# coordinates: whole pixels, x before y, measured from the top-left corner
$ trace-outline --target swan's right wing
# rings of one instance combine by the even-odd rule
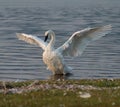
[[[17,36],[19,40],[22,40],[28,43],[36,45],[40,47],[44,50],[45,50],[45,49],[47,45],[48,44],[36,36],[34,36],[22,33],[16,33]]]

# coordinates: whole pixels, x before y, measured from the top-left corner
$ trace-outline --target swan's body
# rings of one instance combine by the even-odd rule
[[[70,72],[68,71],[71,71],[70,67],[67,66],[64,61],[64,56],[71,56],[73,57],[81,55],[85,48],[90,42],[98,39],[108,33],[111,29],[111,25],[107,25],[107,26],[92,28],[87,28],[85,29],[74,33],[63,45],[56,49],[54,48],[55,40],[55,34],[54,32],[50,30],[46,32],[45,33],[45,41],[47,40],[48,36],[52,37],[49,43],[47,43],[42,40],[36,36],[29,35],[22,33],[17,33],[18,38],[21,40],[23,40],[29,43],[34,44],[39,46],[44,50],[43,55],[43,60],[44,62],[47,66],[49,70],[53,72],[53,74],[66,74]]]

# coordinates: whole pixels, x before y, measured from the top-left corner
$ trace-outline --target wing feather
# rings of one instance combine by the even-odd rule
[[[36,45],[40,47],[41,47],[44,51],[47,45],[47,43],[46,43],[42,40],[36,36],[29,35],[24,33],[16,33],[17,36],[19,40],[22,40],[28,43]]]
[[[95,40],[97,40],[103,36],[104,36],[108,33],[109,33],[111,29],[111,25],[107,25],[105,26],[93,28],[87,28],[80,31],[75,32],[62,46],[57,49],[57,51],[62,52],[60,53],[64,56],[73,56],[73,57],[81,55],[84,50],[89,43]]]

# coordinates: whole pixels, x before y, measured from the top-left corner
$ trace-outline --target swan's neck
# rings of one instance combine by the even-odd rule
[[[48,45],[51,49],[54,49],[55,39],[55,33],[54,32],[50,34],[50,37],[51,39]]]

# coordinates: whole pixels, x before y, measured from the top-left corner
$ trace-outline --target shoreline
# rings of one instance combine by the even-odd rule
[[[6,91],[6,93],[16,93],[28,92],[24,90],[35,90],[36,87],[38,90],[43,89],[41,90],[54,89],[66,89],[70,88],[77,89],[75,88],[81,89],[94,90],[94,89],[98,90],[106,88],[118,88],[119,90],[120,86],[120,79],[88,79],[72,80],[67,80],[61,79],[63,80],[57,79],[59,80],[35,80],[19,81],[0,81],[0,93],[4,92],[5,93],[4,91]],[[13,92],[12,91],[13,89]]]

